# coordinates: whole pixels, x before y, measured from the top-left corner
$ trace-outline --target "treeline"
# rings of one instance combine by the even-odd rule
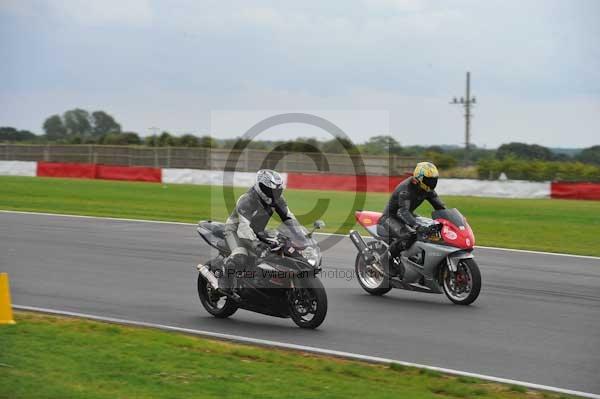
[[[503,172],[508,179],[515,180],[548,181],[552,180],[569,181],[600,181],[600,166],[593,164],[576,161],[553,161],[531,160],[518,159],[510,157],[502,160],[497,159],[481,160],[477,166],[477,172],[480,179],[498,179]]]
[[[477,173],[480,179],[498,179],[502,173],[509,179],[540,181],[556,180],[567,181],[600,181],[600,145],[589,147],[572,156],[562,153],[556,153],[545,147],[538,145],[532,145],[521,143],[509,143],[501,146],[496,150],[493,158],[479,160],[477,164]]]
[[[498,149],[487,149],[471,146],[467,154],[462,147],[437,145],[427,146],[403,146],[394,137],[387,135],[380,135],[369,138],[365,143],[355,144],[343,138],[336,138],[329,140],[319,140],[312,138],[301,138],[291,141],[276,141],[258,140],[246,141],[239,139],[217,139],[210,136],[197,136],[190,134],[176,136],[167,131],[154,135],[142,137],[136,132],[124,131],[114,117],[103,111],[90,112],[77,108],[47,118],[43,124],[44,135],[36,135],[32,132],[11,127],[0,127],[0,142],[77,144],[126,145],[139,145],[155,147],[196,147],[229,149],[244,148],[272,151],[339,153],[387,156],[392,155],[413,157],[432,161],[441,169],[445,171],[456,169],[460,166],[469,165],[471,171],[483,179],[497,179],[503,172],[509,179],[543,180],[600,180],[600,144],[578,151],[557,151],[540,145],[515,142],[501,145]],[[452,176],[460,177],[460,170]]]

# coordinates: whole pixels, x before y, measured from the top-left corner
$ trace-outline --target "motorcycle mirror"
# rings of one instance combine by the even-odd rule
[[[313,228],[306,236],[310,238],[314,232],[315,230],[323,228],[325,226],[325,222],[321,220],[316,220],[313,224]]]
[[[322,220],[316,220],[313,225],[315,229],[321,229],[321,228],[325,227],[325,222]]]

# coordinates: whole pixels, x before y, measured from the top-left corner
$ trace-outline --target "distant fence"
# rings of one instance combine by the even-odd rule
[[[350,174],[351,175],[361,174],[391,176],[401,175],[412,170],[418,159],[411,157],[359,155],[287,152],[252,150],[236,151],[224,149],[165,147],[82,145],[34,145],[0,144],[0,160],[9,161],[35,161],[133,166],[143,166],[159,168],[183,168],[209,170],[240,171],[255,171],[261,168],[270,168],[285,172]]]

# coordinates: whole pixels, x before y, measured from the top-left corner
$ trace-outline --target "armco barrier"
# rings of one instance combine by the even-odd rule
[[[600,183],[584,182],[552,182],[551,187],[551,197],[559,199],[570,199],[593,200],[600,200]]]

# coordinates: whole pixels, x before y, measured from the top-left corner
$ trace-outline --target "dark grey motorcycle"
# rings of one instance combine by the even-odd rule
[[[234,299],[218,289],[218,277],[223,273],[234,273],[225,269],[225,259],[230,253],[225,241],[223,223],[208,221],[201,221],[197,228],[198,233],[208,244],[218,250],[219,254],[204,265],[197,265],[199,273],[197,287],[201,303],[208,312],[218,318],[226,318],[233,315],[239,308],[271,316],[285,318],[290,317],[299,327],[313,329],[322,324],[327,313],[327,295],[318,275],[321,270],[321,254],[318,244],[312,235],[315,229],[324,227],[323,221],[315,221],[313,230],[309,232],[294,219],[287,221],[276,230],[267,231],[268,238],[279,243],[272,250],[252,258],[250,264],[243,270],[236,273],[236,292],[239,297]]]

